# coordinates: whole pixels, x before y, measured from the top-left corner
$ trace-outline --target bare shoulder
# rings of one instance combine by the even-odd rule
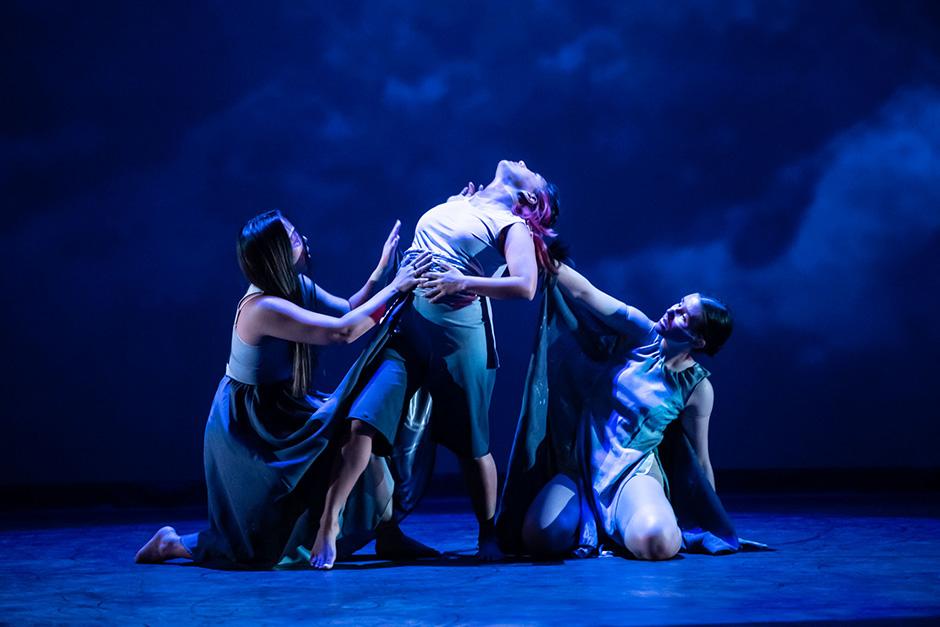
[[[263,335],[262,328],[265,315],[266,300],[274,298],[263,294],[256,294],[244,301],[237,316],[235,326],[235,330],[239,337],[243,341],[248,344],[253,345],[258,343]]]
[[[525,222],[520,217],[519,221],[515,221],[503,228],[499,235],[499,239],[505,243],[511,240],[518,241],[529,241],[532,237],[531,231]]]
[[[268,326],[273,322],[290,314],[295,305],[280,297],[268,295],[260,295],[244,303],[238,321],[238,329],[241,335],[245,336],[252,335],[262,336],[268,334]]]
[[[245,302],[242,308],[243,315],[249,311],[260,312],[266,312],[277,308],[282,303],[287,302],[283,299],[276,296],[262,294]]]
[[[714,389],[708,378],[704,378],[695,387],[689,397],[686,407],[690,412],[700,416],[707,416],[711,413],[714,402]]]
[[[510,256],[518,258],[523,257],[531,257],[534,261],[533,237],[527,225],[523,222],[515,222],[504,228],[500,234],[500,244],[502,248],[503,256],[508,259]]]

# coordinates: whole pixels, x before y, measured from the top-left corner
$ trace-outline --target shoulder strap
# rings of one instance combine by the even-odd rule
[[[245,304],[246,304],[252,299],[256,297],[264,295],[264,294],[261,290],[254,292],[250,292],[243,296],[240,300],[237,306],[235,317],[233,323],[233,329],[236,327],[239,317]]]

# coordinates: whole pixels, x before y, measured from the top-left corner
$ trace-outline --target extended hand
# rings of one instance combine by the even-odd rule
[[[470,197],[483,190],[485,186],[483,185],[476,186],[471,180],[463,189],[460,194],[462,196]]]
[[[464,187],[458,195],[451,196],[447,201],[451,201],[462,197],[471,197],[483,190],[485,186],[481,185],[477,186],[471,181]]]
[[[425,273],[425,280],[422,286],[428,290],[424,295],[430,302],[435,303],[446,296],[456,294],[465,290],[465,276],[458,270],[445,262],[439,260],[438,263],[445,271],[441,272],[429,271]]]
[[[401,225],[400,219],[396,221],[387,238],[383,246],[382,252],[378,266],[379,269],[384,271],[394,256],[398,246],[399,240],[399,233]]]
[[[410,263],[401,267],[393,280],[391,284],[395,289],[401,292],[406,292],[410,291],[423,282],[425,273],[430,269],[432,262],[432,254],[427,251],[422,253]]]

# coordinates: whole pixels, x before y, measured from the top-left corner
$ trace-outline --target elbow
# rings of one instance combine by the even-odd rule
[[[361,333],[358,326],[350,326],[350,327],[343,329],[341,339],[338,343],[346,345],[351,344],[357,340],[360,337]]]
[[[342,339],[339,343],[346,345],[352,344],[358,339],[359,335],[354,329],[350,329],[344,333]]]
[[[524,299],[531,302],[534,298],[536,293],[536,286],[526,286],[520,285],[515,287],[510,291],[504,292],[502,297],[507,298]]]
[[[534,299],[537,292],[538,282],[537,277],[527,277],[526,281],[519,287],[519,297],[531,301]]]
[[[356,338],[354,331],[354,327],[351,325],[342,325],[337,327],[329,334],[329,343],[332,345],[344,345],[352,343]]]

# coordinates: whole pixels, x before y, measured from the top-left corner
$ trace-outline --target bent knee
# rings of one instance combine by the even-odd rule
[[[623,533],[625,546],[636,558],[648,560],[663,560],[670,559],[676,555],[681,547],[681,532],[673,517],[668,517],[649,512],[637,512],[631,519]]]
[[[575,530],[573,525],[569,525],[556,523],[545,527],[540,526],[535,520],[527,519],[523,527],[522,534],[523,542],[526,549],[531,555],[556,555],[572,550],[575,545]]]
[[[352,419],[350,422],[350,433],[352,437],[374,437],[377,432],[375,427],[368,423],[358,419]]]

